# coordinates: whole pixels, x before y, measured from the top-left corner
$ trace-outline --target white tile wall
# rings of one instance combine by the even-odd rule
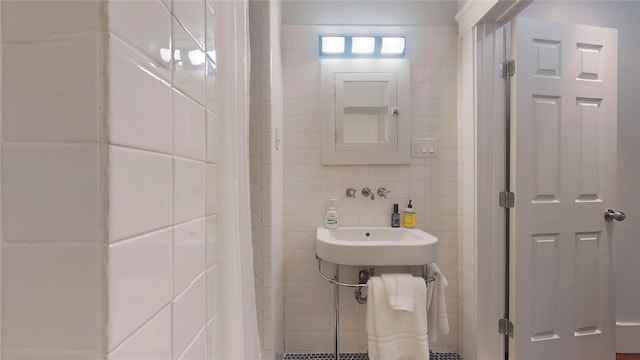
[[[250,116],[250,149],[252,231],[254,246],[254,265],[259,334],[261,338],[263,359],[276,359],[284,353],[283,325],[283,278],[281,269],[283,265],[283,242],[282,221],[283,213],[282,190],[283,183],[282,148],[275,149],[275,128],[282,137],[282,122],[281,91],[278,90],[281,79],[278,75],[281,67],[278,36],[280,31],[279,8],[272,8],[273,2],[251,1],[249,7],[251,51]]]
[[[67,244],[43,244],[35,245],[5,244],[2,249],[3,271],[3,346],[7,349],[34,349],[99,350],[102,337],[100,307],[102,295],[102,287],[98,281],[96,271],[90,271],[101,261],[101,254],[98,248],[92,244],[83,245]]]
[[[104,39],[99,30],[100,3],[96,1],[86,1],[77,4],[61,1],[47,2],[0,2],[2,14],[2,111],[0,163],[2,231],[1,237],[2,307],[2,359],[100,359],[104,341],[104,301],[106,285],[104,281],[105,206],[103,153],[100,141],[103,137],[100,120],[103,107],[99,77],[103,62],[99,55]]]
[[[216,359],[216,349],[219,347],[217,342],[220,337],[218,327],[215,319],[208,322],[206,328],[207,340],[206,349],[207,355],[206,359],[211,360]]]
[[[99,101],[97,72],[99,71],[97,58],[99,42],[99,34],[94,31],[64,35],[30,43],[3,43],[3,67],[13,70],[3,72],[3,83],[8,86],[3,86],[3,138],[8,141],[67,142],[96,141],[98,137],[98,111]],[[42,66],[42,54],[47,54],[47,64]]]
[[[431,345],[432,349],[443,351],[457,351],[457,220],[456,66],[456,29],[452,27],[410,27],[392,30],[402,32],[407,38],[407,53],[411,66],[412,137],[436,137],[439,142],[438,157],[431,159],[412,159],[410,165],[374,166],[322,166],[320,152],[320,61],[317,55],[318,36],[328,31],[327,27],[285,25],[282,31],[284,74],[284,110],[285,132],[284,169],[285,260],[284,264],[285,298],[285,343],[287,352],[332,352],[333,288],[319,277],[315,257],[315,228],[321,225],[330,198],[338,198],[337,208],[342,224],[346,226],[368,225],[389,226],[393,203],[398,203],[402,210],[411,198],[417,213],[417,226],[439,237],[439,262],[450,283],[446,294],[452,332]],[[365,352],[367,343],[364,328],[365,306],[355,303],[352,289],[341,289],[341,352]],[[389,199],[346,199],[344,193],[348,187],[360,189],[366,186],[373,189],[383,186],[392,191]],[[357,269],[343,266],[340,279],[356,281]],[[350,27],[342,30],[346,33],[362,30]]]
[[[118,347],[109,355],[109,359],[118,360],[143,359],[171,359],[171,306],[165,306],[159,313],[148,322],[137,332],[126,340],[123,344]]]
[[[216,109],[218,105],[217,104],[217,95],[216,88],[217,78],[216,73],[217,75],[216,65],[212,59],[216,57],[216,50],[208,50],[207,53],[206,66],[205,72],[206,76],[206,102],[207,108],[212,109]],[[212,19],[213,15],[207,17],[207,19]]]
[[[183,292],[173,300],[173,359],[178,359],[184,354],[190,344],[205,326],[206,322],[206,285],[204,272]]]
[[[170,14],[162,3],[157,1],[116,1],[108,1],[109,21],[109,30],[112,36],[116,36],[132,46],[134,48],[153,60],[155,64],[163,68],[169,68],[170,62],[164,53],[160,49],[166,49],[167,54],[169,53],[171,32],[171,18]],[[141,26],[140,14],[145,14],[144,26]]]
[[[206,177],[206,166],[204,162],[195,161],[179,158],[174,158],[173,168],[174,172],[173,187],[173,218],[175,224],[205,216],[205,206],[206,200],[205,195]]]
[[[205,328],[203,328],[186,350],[180,360],[204,360],[206,357],[206,333]]]
[[[217,113],[215,62],[206,57],[204,45],[215,56],[215,4],[204,0],[94,1],[53,1],[2,2],[2,98],[3,108],[1,140],[2,276],[2,356],[13,359],[136,359],[215,359],[219,284],[217,168],[220,135]]]
[[[206,14],[204,1],[196,0],[173,0],[173,12],[180,21],[182,25],[191,36],[198,44],[202,48],[204,48],[205,26],[205,18]]]
[[[9,349],[5,349],[3,352],[3,357],[16,360],[39,360],[43,359],[54,360],[98,360],[103,359],[103,355],[98,355],[93,352],[88,352],[53,349],[29,349],[25,350]]]
[[[206,101],[206,94],[215,94],[215,72],[205,73],[204,41],[215,44],[213,26],[205,36],[206,21],[214,25],[215,16],[204,0],[185,1],[181,0],[168,1],[153,0],[142,2],[110,2],[109,27],[111,40],[109,85],[115,101],[110,102],[110,219],[109,271],[119,275],[109,277],[109,296],[121,305],[110,307],[108,337],[108,356],[109,360],[147,357],[157,359],[216,359],[215,333],[219,285],[218,260],[217,173],[219,125],[215,103]],[[169,38],[174,49],[169,51]],[[167,63],[167,54],[173,56]]]
[[[172,298],[172,235],[170,227],[162,230],[118,242],[109,247],[109,261],[107,274],[109,281],[108,295],[109,301],[109,348],[114,348],[121,343],[142,324],[161,310]],[[128,345],[124,348],[132,347],[137,348],[137,341],[132,341],[133,345]],[[144,338],[146,334],[141,334],[138,338]],[[121,354],[129,352],[121,350]]]
[[[206,218],[206,241],[205,245],[206,257],[206,267],[211,268],[219,262],[217,247],[218,245],[218,220],[217,215],[213,215]]]
[[[82,243],[94,242],[101,238],[100,151],[97,143],[74,144],[70,143],[5,143],[2,156],[3,189],[3,243],[31,243],[48,242],[67,243],[71,242]],[[63,203],[65,211],[59,211]]]
[[[212,163],[217,163],[218,150],[220,141],[218,134],[215,129],[219,128],[218,118],[214,112],[207,110],[206,113],[206,158],[207,162]],[[210,89],[209,85],[207,88]]]
[[[109,191],[110,195],[109,222],[109,237],[112,242],[159,229],[171,225],[172,183],[171,175],[172,169],[172,161],[171,156],[154,152],[136,150],[112,145],[109,149],[110,160],[109,164],[110,174]]]
[[[58,0],[34,5],[26,6],[20,2],[8,2],[2,4],[2,33],[3,43],[47,42],[53,39],[59,40],[67,35],[79,34],[99,30],[101,18],[98,16],[102,5],[100,1],[86,1],[76,4],[62,0]],[[3,86],[3,91],[8,89]]]
[[[173,287],[175,295],[182,292],[195,278],[205,270],[205,247],[206,229],[204,217],[199,219],[178,225],[174,226],[173,235]]]
[[[172,103],[173,105],[173,138],[174,154],[180,156],[194,160],[205,161],[206,153],[206,144],[205,140],[206,136],[206,121],[204,108],[186,96],[176,91],[173,91]]]
[[[149,59],[114,35],[110,39],[109,86],[110,116],[109,126],[111,143],[113,144],[169,154],[171,153],[171,88],[169,83],[171,75],[170,68],[149,66]],[[130,86],[133,82],[137,86]]]
[[[219,311],[218,306],[218,300],[216,297],[216,289],[219,289],[220,279],[220,272],[217,266],[212,266],[206,270],[206,278],[207,284],[206,288],[207,292],[207,302],[206,307],[207,321],[211,321],[212,319],[216,317]]]
[[[173,33],[172,37],[175,61],[173,63],[173,86],[181,91],[202,105],[204,105],[206,100],[206,95],[205,88],[206,84],[203,80],[205,79],[206,61],[205,63],[204,49],[200,48],[196,42],[185,30],[179,20],[174,17],[172,29]],[[202,10],[204,11],[204,0],[198,1],[203,4]]]
[[[216,214],[218,211],[218,200],[217,191],[214,190],[217,188],[217,164],[207,164],[206,169],[206,189],[208,190],[206,193],[206,214],[209,215]]]
[[[256,297],[256,304],[258,319],[258,330],[263,352],[267,349],[271,349],[273,345],[265,343],[264,324],[265,320],[264,295],[264,286],[263,282],[264,272],[264,245],[262,240],[263,216],[263,209],[262,205],[264,184],[269,184],[270,179],[263,180],[258,174],[262,169],[264,161],[268,161],[268,156],[262,153],[262,132],[263,126],[268,126],[268,122],[263,124],[264,113],[260,110],[263,101],[262,86],[262,75],[254,76],[261,73],[261,59],[256,53],[256,49],[261,49],[262,45],[262,22],[269,19],[262,19],[262,5],[257,2],[250,2],[249,8],[251,60],[250,99],[250,124],[249,128],[250,142],[250,173],[251,181],[250,185],[251,199],[254,277]]]
[[[215,43],[215,36],[213,36],[215,32],[215,21],[214,0],[206,0],[205,19],[205,48],[207,52],[211,51],[215,52],[216,48]],[[213,55],[211,60],[216,61],[217,59]]]

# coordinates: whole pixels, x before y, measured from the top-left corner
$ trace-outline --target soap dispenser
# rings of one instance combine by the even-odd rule
[[[409,203],[405,209],[403,213],[403,226],[406,228],[415,228],[416,222],[416,214],[414,208],[413,210],[412,200],[409,200]]]
[[[391,216],[391,227],[396,228],[400,227],[400,220],[399,207],[397,203],[395,204],[393,204],[393,212]]]
[[[335,201],[336,200],[332,199],[330,201],[330,205],[327,210],[325,216],[325,228],[330,229],[334,229],[338,228],[339,221],[338,220],[338,216],[337,212],[335,208]]]

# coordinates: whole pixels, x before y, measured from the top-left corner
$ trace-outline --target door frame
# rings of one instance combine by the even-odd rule
[[[506,100],[504,80],[500,79],[497,64],[501,63],[505,44],[501,39],[500,26],[507,23],[533,1],[529,0],[496,0],[488,1],[468,0],[455,17],[459,25],[458,66],[458,135],[460,170],[458,175],[460,200],[459,207],[460,257],[462,265],[462,278],[460,291],[462,295],[459,313],[463,314],[460,324],[463,336],[460,349],[465,359],[504,359],[505,337],[498,333],[498,320],[504,316],[506,283],[505,278],[505,211],[499,207],[497,194],[505,188],[505,133],[504,124]]]

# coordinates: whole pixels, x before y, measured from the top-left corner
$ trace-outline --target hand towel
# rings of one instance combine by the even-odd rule
[[[413,312],[390,309],[386,297],[384,282],[380,277],[375,276],[370,278],[367,283],[366,329],[368,338],[369,359],[374,360],[429,360],[427,329],[427,312],[426,308],[427,294],[425,280],[421,277],[412,277],[412,282],[415,289],[415,307]]]
[[[449,325],[446,304],[446,295],[445,290],[448,285],[448,281],[437,264],[435,263],[427,264],[427,277],[435,276],[435,281],[429,282],[427,285],[427,290],[428,328],[429,340],[436,342],[438,338],[438,334],[449,334]]]
[[[383,281],[387,301],[390,308],[394,310],[401,310],[413,312],[415,307],[415,297],[416,291],[412,274],[382,274],[381,277]]]

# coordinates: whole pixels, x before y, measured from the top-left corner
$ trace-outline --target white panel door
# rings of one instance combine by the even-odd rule
[[[547,22],[518,17],[513,23],[512,48],[517,70],[512,80],[512,182],[516,200],[511,223],[511,245],[510,318],[515,326],[515,338],[510,341],[510,358],[520,360],[601,360],[614,359],[614,330],[615,326],[612,249],[615,224],[604,221],[604,210],[615,207],[617,95],[617,29]]]

